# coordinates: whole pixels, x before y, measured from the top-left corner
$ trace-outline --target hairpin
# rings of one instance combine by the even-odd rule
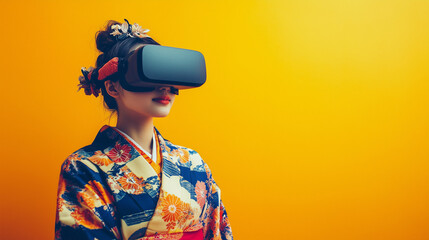
[[[122,40],[128,37],[134,38],[135,37],[142,38],[146,37],[150,37],[150,36],[146,34],[149,30],[150,29],[144,29],[136,23],[132,25],[130,25],[127,19],[123,19],[126,21],[120,25],[121,24],[117,24],[110,26],[112,27],[110,28],[115,30],[109,34],[115,36],[117,40]]]

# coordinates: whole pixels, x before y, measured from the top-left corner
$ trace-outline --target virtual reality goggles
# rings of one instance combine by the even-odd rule
[[[89,80],[94,79],[101,83],[108,78],[118,78],[121,85],[124,89],[134,92],[145,92],[152,91],[159,87],[166,86],[172,87],[173,93],[178,94],[178,89],[185,89],[198,87],[204,84],[206,80],[206,69],[204,56],[200,52],[186,49],[156,45],[145,45],[130,53],[124,58],[114,57],[104,65],[89,72],[81,71]]]

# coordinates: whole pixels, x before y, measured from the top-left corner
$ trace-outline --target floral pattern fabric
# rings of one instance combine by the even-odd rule
[[[62,164],[58,188],[55,228],[55,239],[115,239],[132,240],[171,239],[233,239],[230,223],[222,201],[220,197],[220,189],[213,179],[210,169],[197,152],[191,149],[173,144],[162,137],[158,130],[154,128],[161,153],[159,161],[161,169],[156,169],[155,164],[149,162],[134,145],[111,126],[104,125],[99,131],[92,144],[81,148],[69,155]]]

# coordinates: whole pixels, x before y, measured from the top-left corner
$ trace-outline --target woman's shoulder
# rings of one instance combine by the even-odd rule
[[[79,168],[88,168],[98,173],[98,169],[94,166],[96,165],[91,161],[91,156],[92,158],[95,154],[93,147],[91,145],[87,145],[85,146],[75,150],[66,157],[63,162],[61,168],[66,171],[73,169],[77,170]]]
[[[195,150],[191,148],[175,144],[171,143],[170,141],[166,140],[166,144],[170,149],[172,151],[185,151],[189,153],[191,155],[199,155],[199,153]]]
[[[175,144],[170,141],[166,139],[164,139],[166,146],[167,146],[169,151],[172,152],[185,152],[189,154],[190,155],[198,155],[199,157],[199,153],[195,150],[189,147],[186,147],[181,145]]]
[[[85,146],[84,146],[75,150],[66,157],[66,160],[70,160],[74,161],[85,160],[94,155],[94,149],[92,145],[87,145]]]
[[[170,155],[177,158],[180,162],[185,163],[189,162],[194,166],[202,165],[202,166],[206,165],[206,164],[201,156],[197,151],[192,148],[176,144],[174,144],[167,140],[165,140],[165,142],[168,148],[167,149]]]
[[[159,137],[162,139],[165,144],[167,148],[167,151],[174,153],[175,152],[186,152],[190,154],[188,155],[194,155],[200,157],[200,156],[197,151],[191,148],[180,145],[173,143],[162,135],[157,128],[155,128],[156,132],[157,132]]]

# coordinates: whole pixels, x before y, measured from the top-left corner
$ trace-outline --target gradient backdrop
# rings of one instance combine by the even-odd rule
[[[1,5],[1,95],[2,109],[0,197],[0,239],[53,239],[57,185],[60,167],[67,156],[79,148],[91,143],[99,129],[104,124],[116,125],[116,120],[103,108],[102,99],[76,92],[81,67],[94,66],[97,55],[94,35],[110,18],[122,22],[124,18],[150,29],[149,35],[163,45],[199,50],[206,56],[208,81],[202,88],[182,91],[176,100],[170,115],[154,122],[163,135],[174,143],[196,149],[209,164],[222,191],[222,197],[231,221],[235,239],[351,239],[401,239],[406,240],[429,239],[429,66],[429,0],[361,0],[191,1],[3,1]]]

